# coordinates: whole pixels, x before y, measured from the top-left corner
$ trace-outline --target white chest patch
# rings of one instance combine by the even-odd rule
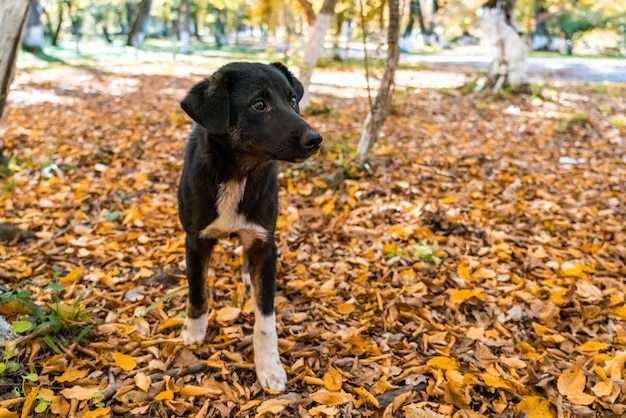
[[[246,186],[247,178],[245,178],[241,181],[230,181],[220,184],[218,192],[216,206],[218,217],[210,224],[203,229],[198,235],[202,238],[218,238],[227,236],[234,233],[238,235],[244,247],[248,248],[256,238],[265,241],[268,239],[268,231],[258,224],[248,221],[243,215],[238,212],[240,202],[243,198]]]

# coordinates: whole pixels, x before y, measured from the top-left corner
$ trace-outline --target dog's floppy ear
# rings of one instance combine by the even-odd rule
[[[302,99],[304,92],[303,86],[299,80],[293,76],[286,66],[279,62],[275,62],[270,64],[272,66],[276,68],[282,72],[288,80],[293,87],[295,91],[298,102]]]
[[[207,130],[210,134],[223,134],[227,132],[229,127],[229,98],[223,74],[220,72],[216,72],[208,78],[193,86],[187,95],[180,104],[183,110],[196,122]]]

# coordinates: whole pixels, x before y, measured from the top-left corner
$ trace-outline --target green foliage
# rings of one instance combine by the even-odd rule
[[[21,319],[12,322],[12,331],[19,334],[28,333],[32,335],[43,336],[43,341],[55,352],[61,352],[56,345],[56,341],[80,342],[91,333],[92,327],[89,323],[91,309],[82,307],[82,301],[89,290],[85,290],[70,304],[61,302],[60,295],[66,288],[56,283],[52,283],[44,288],[43,292],[52,292],[53,303],[47,303],[42,307],[32,302],[33,293],[25,287],[29,282],[19,282],[11,291],[0,294],[0,303],[6,303],[15,302],[23,306],[29,313]]]

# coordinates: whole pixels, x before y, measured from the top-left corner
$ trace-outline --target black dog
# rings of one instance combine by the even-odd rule
[[[181,107],[195,122],[187,147],[178,195],[179,215],[186,234],[186,246],[187,280],[189,289],[187,318],[181,335],[187,345],[204,339],[207,327],[207,300],[206,277],[211,251],[218,238],[233,235],[238,236],[244,248],[243,280],[251,284],[255,306],[255,319],[253,341],[257,378],[263,387],[276,391],[283,391],[286,387],[287,377],[279,358],[274,308],[277,251],[274,239],[278,205],[277,160],[295,162],[306,159],[319,150],[323,137],[300,116],[298,104],[303,94],[303,86],[283,64],[231,63],[221,68],[208,78],[195,85],[181,103]]]

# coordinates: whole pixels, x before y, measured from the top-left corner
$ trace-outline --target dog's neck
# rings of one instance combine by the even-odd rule
[[[248,154],[243,151],[233,149],[228,138],[228,134],[211,134],[204,128],[198,125],[197,129],[200,141],[198,142],[202,148],[203,159],[207,165],[218,168],[215,172],[219,174],[218,184],[231,180],[242,180],[249,177],[254,177],[255,172],[263,172],[273,164],[275,164],[275,160],[268,159],[253,155]]]

